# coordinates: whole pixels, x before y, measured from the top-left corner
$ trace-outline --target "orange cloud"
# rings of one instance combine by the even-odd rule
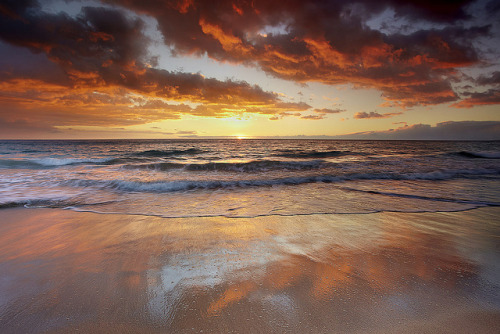
[[[174,6],[174,8],[178,10],[181,14],[186,14],[190,8],[190,7],[194,6],[194,1],[192,0],[179,0]]]
[[[284,103],[277,94],[263,90],[259,87],[243,81],[209,79],[200,74],[172,72],[149,66],[155,61],[146,54],[147,37],[142,34],[143,23],[137,18],[129,18],[121,10],[112,9],[84,8],[78,18],[72,18],[64,14],[43,13],[35,16],[28,8],[20,6],[18,16],[23,18],[25,22],[17,18],[5,20],[0,26],[1,38],[18,47],[27,47],[47,57],[32,57],[31,61],[41,61],[59,66],[60,73],[53,79],[53,68],[47,66],[47,72],[40,70],[33,76],[31,70],[0,72],[0,102],[9,106],[0,113],[3,118],[13,121],[18,117],[27,117],[30,113],[33,119],[48,118],[53,126],[83,125],[116,126],[139,124],[168,119],[177,119],[184,115],[193,115],[207,117],[221,117],[252,113],[283,116],[290,112],[306,110],[311,107],[304,103]],[[225,51],[245,54],[249,50],[238,37],[224,31],[229,31],[201,18],[198,26],[206,37],[222,46]],[[176,12],[183,15],[197,7],[193,0],[175,3]],[[7,26],[17,30],[15,37],[4,30]],[[8,114],[13,107],[18,112]]]
[[[3,106],[0,115],[3,119],[13,122],[23,119],[27,121],[49,121],[54,126],[120,126],[140,124],[170,119],[178,119],[185,115],[191,115],[203,117],[226,117],[247,113],[271,115],[288,116],[294,112],[307,110],[312,107],[304,103],[283,103],[273,95],[259,90],[252,92],[253,87],[245,85],[233,87],[230,83],[225,97],[213,96],[209,89],[204,96],[192,96],[192,101],[197,101],[197,106],[191,106],[185,103],[172,103],[171,99],[162,98],[163,95],[182,100],[186,97],[177,91],[166,94],[158,94],[154,91],[144,94],[133,92],[120,86],[92,87],[77,87],[69,90],[66,86],[46,83],[40,80],[28,79],[14,79],[0,83],[0,102]],[[230,98],[232,91],[237,98]],[[207,98],[211,98],[215,102],[210,102]],[[216,84],[212,89],[218,89]],[[223,85],[219,87],[224,92]],[[251,92],[244,92],[247,88]]]
[[[346,3],[315,1],[273,1],[272,6],[264,1],[241,1],[236,4],[231,1],[219,1],[215,4],[203,0],[193,1],[188,15],[148,2],[130,0],[118,3],[130,9],[145,12],[157,18],[160,29],[166,41],[178,53],[205,54],[214,59],[258,66],[267,73],[280,78],[300,82],[319,82],[330,85],[351,83],[355,86],[379,89],[390,105],[406,108],[418,105],[430,105],[458,101],[458,96],[451,85],[451,81],[456,80],[458,68],[475,65],[480,62],[477,50],[473,43],[476,38],[487,36],[490,30],[488,26],[473,22],[468,29],[453,24],[455,20],[471,18],[467,11],[467,2],[438,4],[396,1],[381,1],[376,4],[363,0],[357,1],[361,15],[351,14],[352,8]],[[396,14],[409,20],[432,20],[441,24],[444,28],[432,29],[421,25],[411,34],[383,33],[368,26],[367,21],[374,13],[381,13],[390,7]],[[287,27],[282,33],[261,33],[269,27]]]
[[[220,27],[214,24],[209,23],[203,19],[200,19],[199,23],[203,32],[217,40],[221,45],[224,50],[233,54],[234,55],[240,54],[243,57],[250,54],[253,48],[243,45],[243,44],[241,39],[229,33],[224,32]]]
[[[311,52],[311,56],[310,60],[314,65],[318,67],[323,66],[332,66],[341,68],[345,68],[351,64],[351,62],[346,55],[334,49],[328,41],[321,39],[317,40],[309,38],[305,38],[303,41],[306,43],[307,47]]]
[[[476,85],[494,85],[483,92],[467,93],[461,102],[451,83],[460,79],[459,68],[481,63],[480,53],[474,41],[493,33],[488,25],[469,20],[468,0],[457,3],[404,2],[399,0],[357,1],[359,12],[346,3],[322,1],[234,1],[176,0],[161,2],[137,0],[105,1],[117,5],[84,7],[77,16],[40,10],[42,6],[36,0],[27,2],[10,2],[0,5],[0,41],[33,52],[27,64],[1,65],[0,72],[0,116],[13,122],[47,118],[52,122],[48,126],[110,124],[115,125],[138,124],[190,115],[218,117],[249,113],[270,115],[271,120],[289,116],[318,119],[336,110],[318,108],[313,115],[301,115],[312,107],[303,103],[286,103],[279,95],[243,81],[218,80],[191,73],[171,72],[157,68],[157,62],[147,52],[150,39],[145,34],[145,23],[134,12],[155,18],[165,41],[176,54],[207,55],[214,59],[258,67],[272,76],[301,83],[318,82],[329,85],[342,84],[378,89],[386,101],[383,106],[407,107],[453,102],[456,108],[499,103],[497,77],[479,78]],[[416,23],[413,31],[405,34],[377,30],[368,24],[370,18],[390,8],[399,17]],[[364,116],[389,117],[398,113],[358,115],[357,119]],[[424,22],[438,22],[434,29]]]

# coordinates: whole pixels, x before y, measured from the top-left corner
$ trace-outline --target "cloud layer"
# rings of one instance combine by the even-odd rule
[[[121,4],[133,10],[143,12],[156,18],[165,41],[179,54],[207,54],[214,59],[256,66],[269,74],[279,78],[301,82],[319,82],[332,85],[348,83],[357,86],[379,89],[389,105],[408,107],[419,105],[430,105],[457,101],[459,97],[452,87],[452,81],[456,79],[459,68],[475,65],[480,62],[480,56],[473,42],[478,38],[488,36],[492,30],[490,25],[474,21],[469,9],[473,1],[406,1],[388,0],[375,2],[366,0],[348,1],[270,1],[264,0],[242,1],[211,1],[189,0],[164,2],[135,0],[117,1],[107,0],[111,3]],[[399,32],[385,33],[370,27],[367,22],[387,10],[392,10],[396,18],[414,24],[418,29],[406,34]]]
[[[225,80],[221,81],[198,74],[166,71],[155,67],[155,59],[147,54],[148,37],[143,34],[144,23],[139,17],[130,15],[121,8],[84,7],[75,18],[64,13],[54,14],[42,11],[36,1],[7,1],[0,9],[0,39],[4,41],[3,56],[7,59],[14,59],[14,62],[0,64],[0,97],[5,107],[0,114],[6,122],[20,117],[19,110],[24,116],[23,121],[33,118],[54,118],[56,125],[130,125],[166,119],[178,118],[183,114],[218,117],[245,112],[267,114],[307,110],[310,106],[303,103],[285,103],[275,93],[262,90],[259,86],[251,85],[244,81]],[[27,54],[20,47],[32,51]],[[66,113],[71,109],[71,117]]]
[[[169,46],[175,55],[207,56],[218,61],[253,67],[271,76],[301,84],[316,82],[328,85],[348,84],[356,88],[369,88],[379,90],[385,102],[382,106],[405,108],[451,103],[453,107],[463,108],[500,103],[500,71],[471,78],[464,75],[462,69],[487,64],[484,56],[487,52],[481,47],[487,39],[498,38],[498,25],[494,19],[500,10],[493,2],[478,0],[445,1],[357,0],[352,1],[294,0],[283,1],[255,0],[173,0],[167,1],[145,0],[104,0],[90,3],[76,2],[79,12],[74,15],[46,10],[44,3],[36,0],[4,0],[0,6],[0,121],[24,129],[56,131],[58,126],[125,126],[179,118],[183,115],[223,117],[250,113],[268,115],[271,121],[291,116],[312,120],[318,120],[345,111],[339,108],[316,108],[306,103],[286,100],[278,94],[242,80],[221,80],[205,77],[199,73],[172,72],[160,68],[156,57],[148,53],[148,47],[152,41],[146,30],[146,17],[156,20],[164,43]],[[402,113],[356,112],[355,119],[388,118]],[[465,79],[469,84],[468,88],[459,88]]]
[[[395,129],[391,129],[384,131],[372,131],[355,133],[332,137],[336,139],[360,139],[383,140],[500,140],[500,122],[496,121],[461,121],[459,122],[449,121],[439,123],[434,126],[427,124],[422,124],[406,125]]]

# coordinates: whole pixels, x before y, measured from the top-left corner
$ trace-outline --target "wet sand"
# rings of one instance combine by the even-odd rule
[[[497,333],[500,326],[500,208],[484,208],[456,213],[391,213],[299,216],[289,217],[168,219],[155,217],[85,213],[56,209],[5,209],[0,212],[0,333],[157,333]]]

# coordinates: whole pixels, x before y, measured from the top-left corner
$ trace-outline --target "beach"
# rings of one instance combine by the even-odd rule
[[[385,212],[364,214],[315,214],[242,218],[213,217],[167,218],[138,215],[89,213],[47,208],[3,208],[0,226],[0,332],[5,333],[161,333],[496,333],[500,325],[500,207],[487,207],[467,211],[410,213]]]
[[[500,333],[500,0],[427,1],[249,0],[227,1],[185,0],[0,0],[0,334],[148,333],[336,334]]]

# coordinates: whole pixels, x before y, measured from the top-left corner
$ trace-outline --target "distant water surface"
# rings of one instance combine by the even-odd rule
[[[295,140],[141,140],[47,141],[0,141],[0,208],[21,206],[32,207],[54,207],[102,213],[120,213],[174,217],[200,217],[207,216],[252,217],[270,215],[300,215],[330,213],[346,214],[388,211],[395,212],[419,212],[458,211],[487,206],[500,206],[500,142],[367,141]]]

